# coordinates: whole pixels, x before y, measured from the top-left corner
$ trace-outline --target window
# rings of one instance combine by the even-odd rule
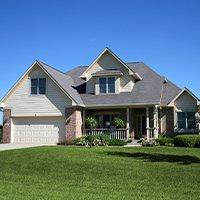
[[[98,128],[110,128],[114,126],[114,118],[120,115],[116,114],[99,114],[101,115],[96,115],[95,118],[97,118],[98,122]]]
[[[37,79],[31,79],[31,94],[35,95],[40,94],[45,94],[46,92],[46,78],[41,78]]]
[[[181,129],[192,129],[196,128],[195,115],[195,113],[193,112],[179,112],[177,113],[178,119],[178,128]]]
[[[106,93],[115,93],[115,77],[111,77],[105,78],[105,77],[103,78],[99,78],[99,91],[101,94]]]

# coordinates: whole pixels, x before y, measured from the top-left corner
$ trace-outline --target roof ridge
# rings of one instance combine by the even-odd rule
[[[53,67],[48,64],[47,64],[42,61],[40,61],[36,60],[39,62],[42,64],[43,64],[58,72],[62,74],[71,78],[73,82],[73,85],[75,85],[74,81],[72,77],[73,76],[69,76],[71,75],[65,73],[60,70],[55,68],[56,67]]]
[[[70,84],[71,89],[72,87],[72,93],[74,89],[74,92],[76,92],[77,97],[79,97],[82,102],[81,103],[83,102],[83,101],[80,95],[74,88],[75,87],[75,83],[73,78],[70,75],[66,74],[63,72],[54,68],[55,67],[52,67],[45,63],[41,61],[39,61],[35,60],[41,65],[42,65],[43,69],[44,68],[46,67],[49,71],[50,69],[57,73],[59,73],[60,77],[61,75],[65,77],[62,77],[63,80],[65,80],[65,78],[71,79],[68,81],[72,82]],[[70,91],[68,91],[63,87],[58,80],[55,81],[61,86],[76,103],[80,103],[78,100],[77,102],[77,98],[73,96],[74,95],[68,92]],[[52,75],[51,76],[55,79]]]
[[[52,69],[57,71],[58,72],[62,73],[62,74],[66,75],[64,72],[54,67],[53,67],[46,63],[42,61],[36,60],[38,62],[47,66],[48,67],[52,68]]]
[[[65,74],[69,73],[74,70],[84,68],[88,68],[90,66],[87,65],[85,66],[78,66],[74,67],[71,69],[63,73],[65,73]],[[70,76],[70,75],[69,74],[69,76]]]
[[[135,64],[142,63],[142,61],[132,61],[128,62],[125,62],[125,64]]]

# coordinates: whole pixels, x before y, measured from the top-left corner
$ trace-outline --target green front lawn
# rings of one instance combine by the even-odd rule
[[[88,149],[84,147],[72,147],[57,146],[53,147],[42,147],[0,152],[0,199],[77,199],[129,199],[165,199],[199,199],[200,195],[200,149],[184,148],[157,147],[147,148],[134,148],[112,147],[108,148],[100,147]]]

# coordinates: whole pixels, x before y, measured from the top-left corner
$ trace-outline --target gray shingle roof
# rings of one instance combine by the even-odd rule
[[[169,81],[166,82],[168,83],[164,83],[166,78],[162,77],[142,62],[134,62],[132,63],[126,63],[130,68],[141,76],[142,80],[135,83],[134,87],[132,92],[126,92],[118,94],[97,95],[91,94],[85,94],[85,81],[79,77],[88,66],[78,67],[66,73],[73,78],[76,88],[82,100],[85,105],[111,105],[134,104],[158,104],[167,105],[181,90],[181,89]]]
[[[74,81],[72,77],[58,70],[53,68],[46,64],[40,61],[37,61],[52,77],[62,88],[63,89],[68,93],[70,97],[76,101],[76,103],[81,104],[83,104],[83,102],[81,98],[76,89],[74,89],[75,85]]]

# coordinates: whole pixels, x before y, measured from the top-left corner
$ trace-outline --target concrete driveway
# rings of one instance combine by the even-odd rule
[[[21,144],[13,143],[9,143],[7,144],[0,144],[0,151],[10,150],[15,149],[28,148],[32,147],[43,146],[43,144]]]

